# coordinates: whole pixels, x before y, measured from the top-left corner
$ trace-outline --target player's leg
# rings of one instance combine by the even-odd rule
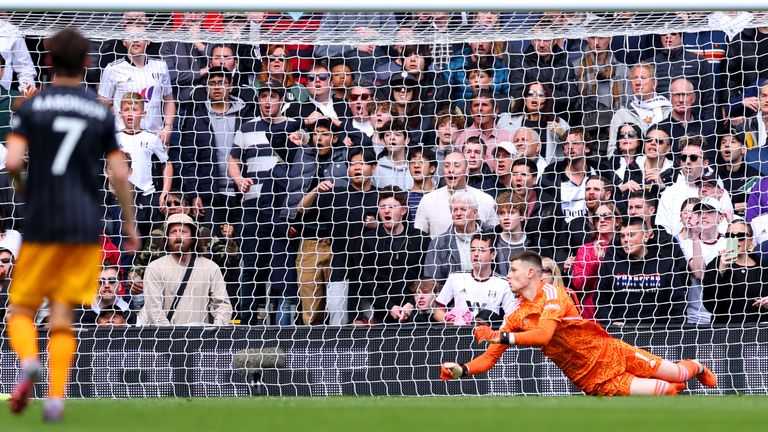
[[[660,366],[654,375],[655,378],[659,378],[670,382],[677,383],[685,382],[694,377],[707,387],[717,387],[717,377],[710,369],[695,360],[685,360],[675,363],[665,360],[663,360]]]
[[[672,383],[659,379],[655,379],[634,377],[630,382],[629,391],[629,395],[635,396],[638,395],[661,396],[674,396],[686,388],[684,383]]]
[[[55,302],[51,304],[51,314],[49,318],[50,334],[48,347],[50,375],[49,380],[49,394],[44,407],[44,419],[48,421],[61,421],[63,412],[63,401],[72,361],[76,347],[76,342],[71,324],[73,319],[73,310],[71,305],[67,303]]]
[[[581,389],[588,395],[609,396],[635,396],[639,395],[654,396],[673,396],[685,389],[685,384],[669,383],[663,380],[638,377],[628,372],[624,372],[607,380],[597,383],[582,383]]]
[[[7,327],[11,347],[18,355],[21,366],[20,378],[9,401],[9,409],[15,414],[20,414],[27,406],[31,397],[34,384],[39,378],[41,369],[37,344],[37,331],[34,321],[36,309],[12,304]]]
[[[41,368],[38,354],[37,329],[34,321],[37,311],[46,293],[47,283],[51,280],[48,266],[53,258],[51,251],[43,245],[35,243],[26,243],[22,248],[14,271],[15,279],[12,288],[9,293],[10,308],[7,329],[12,349],[17,353],[21,366],[19,380],[10,400],[9,407],[13,413],[19,414],[27,407],[35,383],[39,377]]]
[[[100,244],[74,244],[72,245],[52,245],[56,250],[60,264],[57,273],[60,282],[50,295],[51,307],[48,353],[49,357],[49,394],[44,409],[44,420],[56,422],[62,420],[63,408],[63,400],[76,347],[76,342],[72,326],[73,308],[80,305],[90,305],[98,289],[97,284],[102,260]]]
[[[640,378],[657,378],[672,383],[684,383],[695,376],[703,385],[714,388],[717,384],[717,378],[711,371],[696,360],[685,360],[675,363],[663,359],[637,347],[632,346],[621,341],[614,343],[626,352],[625,360],[627,365],[626,371]]]

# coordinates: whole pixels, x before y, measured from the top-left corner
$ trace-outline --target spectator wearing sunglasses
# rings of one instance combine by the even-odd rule
[[[98,282],[99,289],[92,302],[90,307],[86,306],[76,316],[75,322],[82,325],[95,325],[102,310],[111,309],[122,311],[127,323],[134,324],[137,316],[131,311],[128,302],[118,295],[118,291],[120,287],[120,282],[118,278],[118,267],[108,266],[102,268]]]
[[[731,223],[726,234],[726,238],[736,240],[738,245],[736,250],[726,248],[712,261],[707,266],[703,282],[703,305],[713,314],[713,323],[717,324],[740,325],[768,321],[768,272],[763,266],[759,255],[753,253],[752,229],[746,221],[738,220]]]
[[[299,103],[293,102],[285,110],[285,116],[292,118],[299,118],[303,119],[305,127],[311,128],[318,119],[324,117],[331,119],[333,123],[333,127],[337,129],[342,126],[342,120],[345,116],[346,106],[345,102],[336,98],[333,94],[330,84],[331,73],[325,64],[317,61],[306,75],[307,81],[306,88],[309,96],[307,101]]]
[[[389,82],[389,89],[382,88],[382,90],[389,90],[389,100],[402,108],[402,112],[406,116],[405,121],[411,133],[414,142],[429,143],[434,141],[434,132],[435,116],[442,110],[450,107],[449,88],[441,73],[437,73],[431,70],[432,56],[430,45],[421,45],[406,45],[403,50],[403,69],[401,73],[392,75]]]
[[[683,202],[688,198],[701,196],[702,180],[705,175],[715,175],[713,170],[709,165],[709,161],[704,157],[703,146],[703,138],[698,136],[692,136],[681,139],[681,153],[680,158],[681,164],[673,184],[665,189],[661,195],[659,209],[656,219],[657,224],[665,228],[668,233],[674,236],[681,232],[682,226],[680,209]],[[718,192],[720,205],[724,213],[732,215],[733,207],[729,192],[723,190]],[[717,180],[718,184],[722,185],[721,181]]]
[[[632,150],[621,150],[633,145],[630,141],[636,140],[638,144],[638,155],[623,170],[621,165],[616,169],[617,175],[621,182],[618,189],[622,197],[616,200],[622,202],[627,195],[637,191],[647,190],[656,195],[672,184],[675,172],[674,165],[670,155],[671,141],[667,133],[656,126],[652,126],[647,132],[644,139],[638,135],[639,126],[631,124],[625,124],[620,130],[618,138],[620,151],[628,153]]]
[[[362,84],[358,84],[347,89],[346,94],[347,111],[344,116],[343,121],[343,128],[346,136],[342,136],[338,143],[348,146],[357,146],[361,145],[367,147],[373,147],[373,138],[377,133],[375,125],[371,118],[376,106],[373,102],[373,93],[372,89]]]
[[[688,324],[709,324],[711,319],[711,313],[705,309],[702,300],[702,282],[707,267],[727,246],[726,240],[718,231],[718,226],[724,216],[719,201],[713,197],[706,197],[693,206],[693,212],[689,219],[688,237],[680,241],[680,246],[686,259],[691,278],[687,296],[688,304],[686,315]]]
[[[291,62],[288,58],[286,49],[284,45],[269,45],[266,58],[262,65],[260,72],[255,83],[256,91],[262,86],[266,85],[270,82],[276,81],[281,83],[285,89],[285,100],[287,103],[296,102],[301,103],[305,102],[310,98],[306,88],[298,81],[294,75],[294,70]]]
[[[628,176],[628,166],[634,164],[638,156],[642,154],[643,146],[642,148],[643,141],[641,135],[640,128],[633,124],[629,123],[625,123],[619,127],[617,139],[617,147],[612,159],[612,164],[615,171],[616,178],[622,182],[618,190],[623,193],[629,190],[636,190],[640,189],[640,185],[635,185],[627,184]]]

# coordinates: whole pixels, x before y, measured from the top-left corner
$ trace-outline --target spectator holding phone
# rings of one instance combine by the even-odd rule
[[[687,297],[689,305],[686,312],[688,324],[709,324],[712,315],[702,305],[702,282],[706,268],[726,246],[726,240],[720,236],[717,226],[723,216],[719,201],[712,197],[706,197],[693,206],[693,212],[689,218],[689,237],[680,242],[680,246],[685,256],[692,278],[688,291]]]
[[[761,264],[759,256],[753,253],[752,229],[746,221],[740,219],[731,223],[726,234],[727,245],[718,256],[707,265],[703,283],[703,305],[713,314],[713,323],[722,324],[741,325],[763,321],[768,321],[768,274]]]

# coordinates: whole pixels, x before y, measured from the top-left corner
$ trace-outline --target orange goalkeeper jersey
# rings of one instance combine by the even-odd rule
[[[623,360],[613,366],[611,343],[615,341],[598,323],[582,318],[573,300],[566,290],[542,282],[535,298],[531,301],[518,295],[512,306],[512,313],[505,319],[505,323],[500,330],[504,332],[515,332],[515,345],[540,346],[543,354],[555,363],[571,381],[581,388],[593,382],[601,382],[623,372]],[[491,344],[485,353],[468,363],[469,374],[483,373],[495,365],[509,345],[499,344]]]

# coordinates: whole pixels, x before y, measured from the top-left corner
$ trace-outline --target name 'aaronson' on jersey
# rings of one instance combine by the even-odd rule
[[[71,111],[76,112],[84,116],[95,118],[99,120],[104,120],[108,113],[108,109],[97,102],[89,100],[73,95],[52,94],[54,95],[39,95],[33,98],[31,107],[32,111],[40,112],[45,111]]]

